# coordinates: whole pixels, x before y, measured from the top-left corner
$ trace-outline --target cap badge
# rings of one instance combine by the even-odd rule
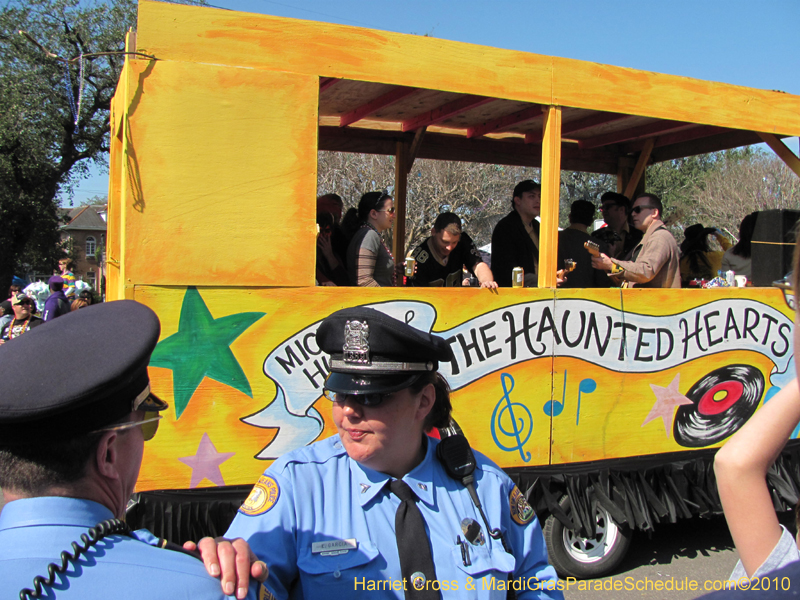
[[[369,326],[367,321],[348,320],[345,324],[343,354],[343,358],[345,363],[370,364],[369,347],[368,339],[369,335]]]

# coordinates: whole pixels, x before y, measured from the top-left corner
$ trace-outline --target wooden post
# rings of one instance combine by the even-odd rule
[[[767,143],[770,147],[796,175],[800,176],[800,159],[779,139],[774,135],[766,133],[760,133],[758,134],[765,143]]]
[[[639,192],[644,190],[645,178],[645,170],[653,149],[655,142],[655,138],[649,138],[646,142],[638,158],[637,163],[629,180],[626,185],[624,195],[631,199]]]
[[[617,176],[617,193],[624,194],[628,181],[630,177],[630,170],[626,167],[618,163]]]
[[[406,143],[402,141],[398,141],[396,145],[394,206],[396,210],[393,233],[393,253],[395,262],[402,262],[405,258],[405,230],[407,183],[407,171],[406,167],[408,160],[408,147]]]
[[[541,180],[542,189],[541,198],[539,249],[538,288],[556,288],[556,282],[560,183],[561,139],[561,108],[557,106],[550,106],[546,108],[543,126]]]

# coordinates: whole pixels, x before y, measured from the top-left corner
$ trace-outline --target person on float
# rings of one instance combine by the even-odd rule
[[[663,222],[663,206],[659,197],[652,193],[642,193],[636,197],[632,210],[632,220],[634,227],[645,234],[634,249],[630,260],[616,260],[603,253],[598,257],[592,257],[592,266],[599,270],[610,271],[625,282],[641,287],[660,288],[680,288],[680,254],[676,241]]]
[[[384,192],[370,192],[363,195],[359,202],[358,215],[361,225],[350,242],[347,253],[347,270],[352,285],[366,287],[389,287],[397,285],[398,270],[402,271],[403,264],[396,265],[391,252],[381,237],[383,233],[392,227],[395,217],[394,202],[392,196]]]
[[[752,278],[751,274],[752,270],[751,245],[757,219],[758,213],[754,212],[745,216],[740,224],[739,233],[739,241],[732,247],[727,249],[722,257],[721,266],[721,270],[725,271],[732,270],[738,275],[746,276],[749,280]]]

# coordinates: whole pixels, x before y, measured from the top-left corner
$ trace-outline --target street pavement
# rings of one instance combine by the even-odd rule
[[[651,599],[690,600],[717,589],[728,577],[739,560],[723,515],[706,518],[695,518],[672,524],[658,524],[655,531],[650,537],[640,532],[636,532],[628,554],[619,569],[611,576],[583,582],[584,588],[578,589],[581,582],[573,583],[565,592],[565,600],[602,600]],[[790,531],[794,531],[794,513],[787,513],[781,516],[781,520]],[[621,589],[613,590],[614,582]],[[691,590],[692,582],[696,582],[696,588]],[[604,589],[597,589],[597,585],[602,585]]]

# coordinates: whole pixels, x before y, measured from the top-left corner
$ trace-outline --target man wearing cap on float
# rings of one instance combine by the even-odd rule
[[[250,554],[243,541],[220,543],[218,556],[213,539],[207,538],[200,542],[209,572],[222,572],[221,583],[208,574],[202,562],[180,549],[165,549],[161,541],[144,530],[132,532],[122,520],[138,476],[145,442],[153,437],[166,404],[150,392],[147,366],[160,333],[159,321],[151,309],[133,301],[125,300],[97,305],[65,316],[0,348],[4,375],[0,380],[0,485],[7,503],[0,514],[0,598],[19,598],[21,590],[41,588],[41,596],[62,599],[170,599],[177,598],[218,599],[234,593],[238,574],[238,597],[246,596]],[[71,543],[78,539],[81,556],[62,560],[62,553],[76,553]],[[64,339],[81,348],[81,352],[63,352]],[[251,574],[260,575],[263,565],[255,563]],[[31,364],[44,366],[31,377]],[[56,563],[51,576],[48,571],[48,563]]]
[[[0,346],[8,341],[16,338],[45,322],[41,319],[33,314],[34,301],[29,297],[22,293],[18,293],[13,298],[11,302],[14,317],[0,332]]]
[[[506,598],[509,576],[519,583],[518,598],[563,598],[554,569],[548,564],[544,540],[536,516],[523,495],[504,472],[485,457],[475,452],[474,486],[487,518],[483,519],[464,483],[450,476],[437,452],[445,444],[424,434],[433,428],[449,427],[451,407],[447,382],[437,371],[440,362],[453,360],[452,350],[443,338],[428,334],[370,308],[354,308],[337,311],[321,323],[315,340],[321,350],[331,355],[330,374],[325,383],[325,395],[332,400],[332,416],[339,434],[281,456],[259,479],[227,533],[247,539],[257,556],[269,559],[270,571],[261,598],[359,598],[370,597],[418,599],[451,598]],[[502,540],[491,537],[489,529],[502,531]],[[462,468],[462,460],[451,467]]]

